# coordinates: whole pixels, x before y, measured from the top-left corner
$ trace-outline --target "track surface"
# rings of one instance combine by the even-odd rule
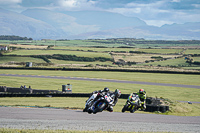
[[[24,108],[4,107],[0,107],[0,128],[5,128],[28,129],[49,129],[82,130],[86,130],[97,131],[101,130],[106,131],[118,131],[141,132],[182,132],[195,133],[200,132],[200,116],[191,117],[162,115],[150,114],[129,113],[113,112],[112,113],[105,111],[100,113],[94,114],[90,114],[86,113],[81,110],[54,109],[48,108]]]
[[[200,86],[194,85],[189,85],[175,84],[159,83],[147,82],[133,81],[117,80],[105,79],[89,78],[74,77],[70,77],[54,76],[49,76],[33,75],[26,75],[10,74],[0,74],[0,76],[7,76],[22,77],[26,77],[41,78],[46,78],[61,79],[77,80],[93,81],[104,82],[110,82],[123,83],[138,84],[152,85],[165,86],[178,87],[189,88],[193,88],[200,89]]]

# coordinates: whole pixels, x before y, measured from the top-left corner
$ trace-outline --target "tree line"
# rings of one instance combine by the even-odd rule
[[[23,37],[12,35],[1,35],[0,38],[0,40],[34,40],[31,38]]]
[[[44,61],[48,63],[52,62],[48,59],[55,59],[59,60],[74,61],[89,62],[93,62],[97,61],[104,62],[109,61],[113,62],[113,59],[109,58],[101,57],[96,57],[92,58],[88,57],[79,57],[75,55],[67,55],[56,54],[52,55],[31,55],[30,57],[36,58],[40,58],[44,60]]]

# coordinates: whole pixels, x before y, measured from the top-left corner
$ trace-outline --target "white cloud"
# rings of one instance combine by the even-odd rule
[[[106,11],[117,13],[122,14],[126,16],[130,16],[134,13],[135,14],[136,13],[137,14],[141,12],[141,8],[112,8],[114,9],[109,9]]]
[[[177,2],[177,3],[181,1],[182,0],[173,0],[170,2]]]
[[[176,10],[176,9],[177,3],[182,4],[184,4],[184,1],[178,0],[164,0],[160,1],[155,1],[151,3],[136,3],[134,2],[128,3],[122,7],[120,8],[112,8],[107,11],[119,13],[126,16],[131,17],[137,17],[141,19],[147,23],[148,25],[161,26],[165,24],[179,23],[192,22],[200,22],[200,18],[199,13],[200,11],[194,8],[194,11],[193,9],[187,10],[187,7],[184,11],[184,9],[179,10],[181,9]],[[199,6],[199,4],[192,4],[192,6],[198,8]]]
[[[196,8],[200,8],[200,4],[192,4],[192,6],[194,6]]]
[[[17,4],[22,2],[22,0],[0,0],[0,3],[3,4]]]
[[[159,27],[165,24],[171,24],[175,23],[171,21],[159,20],[145,20],[145,21],[148,25],[157,26]]]
[[[95,4],[96,2],[92,0],[59,0],[57,3],[59,7],[60,7],[67,10],[75,10],[86,9],[90,10],[88,9],[93,8],[95,7]]]

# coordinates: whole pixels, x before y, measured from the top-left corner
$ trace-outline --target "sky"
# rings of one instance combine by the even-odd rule
[[[200,0],[0,0],[0,8],[12,11],[19,12],[19,13],[27,9],[36,8],[46,9],[56,11],[93,11],[104,11],[122,14],[122,15],[130,17],[137,17],[144,21],[149,25],[157,26],[161,26],[165,24],[174,24],[172,23],[182,24],[188,22],[200,22]]]

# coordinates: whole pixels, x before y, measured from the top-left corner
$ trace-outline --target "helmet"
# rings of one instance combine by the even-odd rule
[[[144,89],[140,89],[139,92],[139,94],[145,94],[145,93]]]
[[[104,92],[109,92],[109,88],[105,87],[104,90]]]
[[[121,95],[121,91],[118,89],[116,89],[115,92],[115,96],[120,97]]]

